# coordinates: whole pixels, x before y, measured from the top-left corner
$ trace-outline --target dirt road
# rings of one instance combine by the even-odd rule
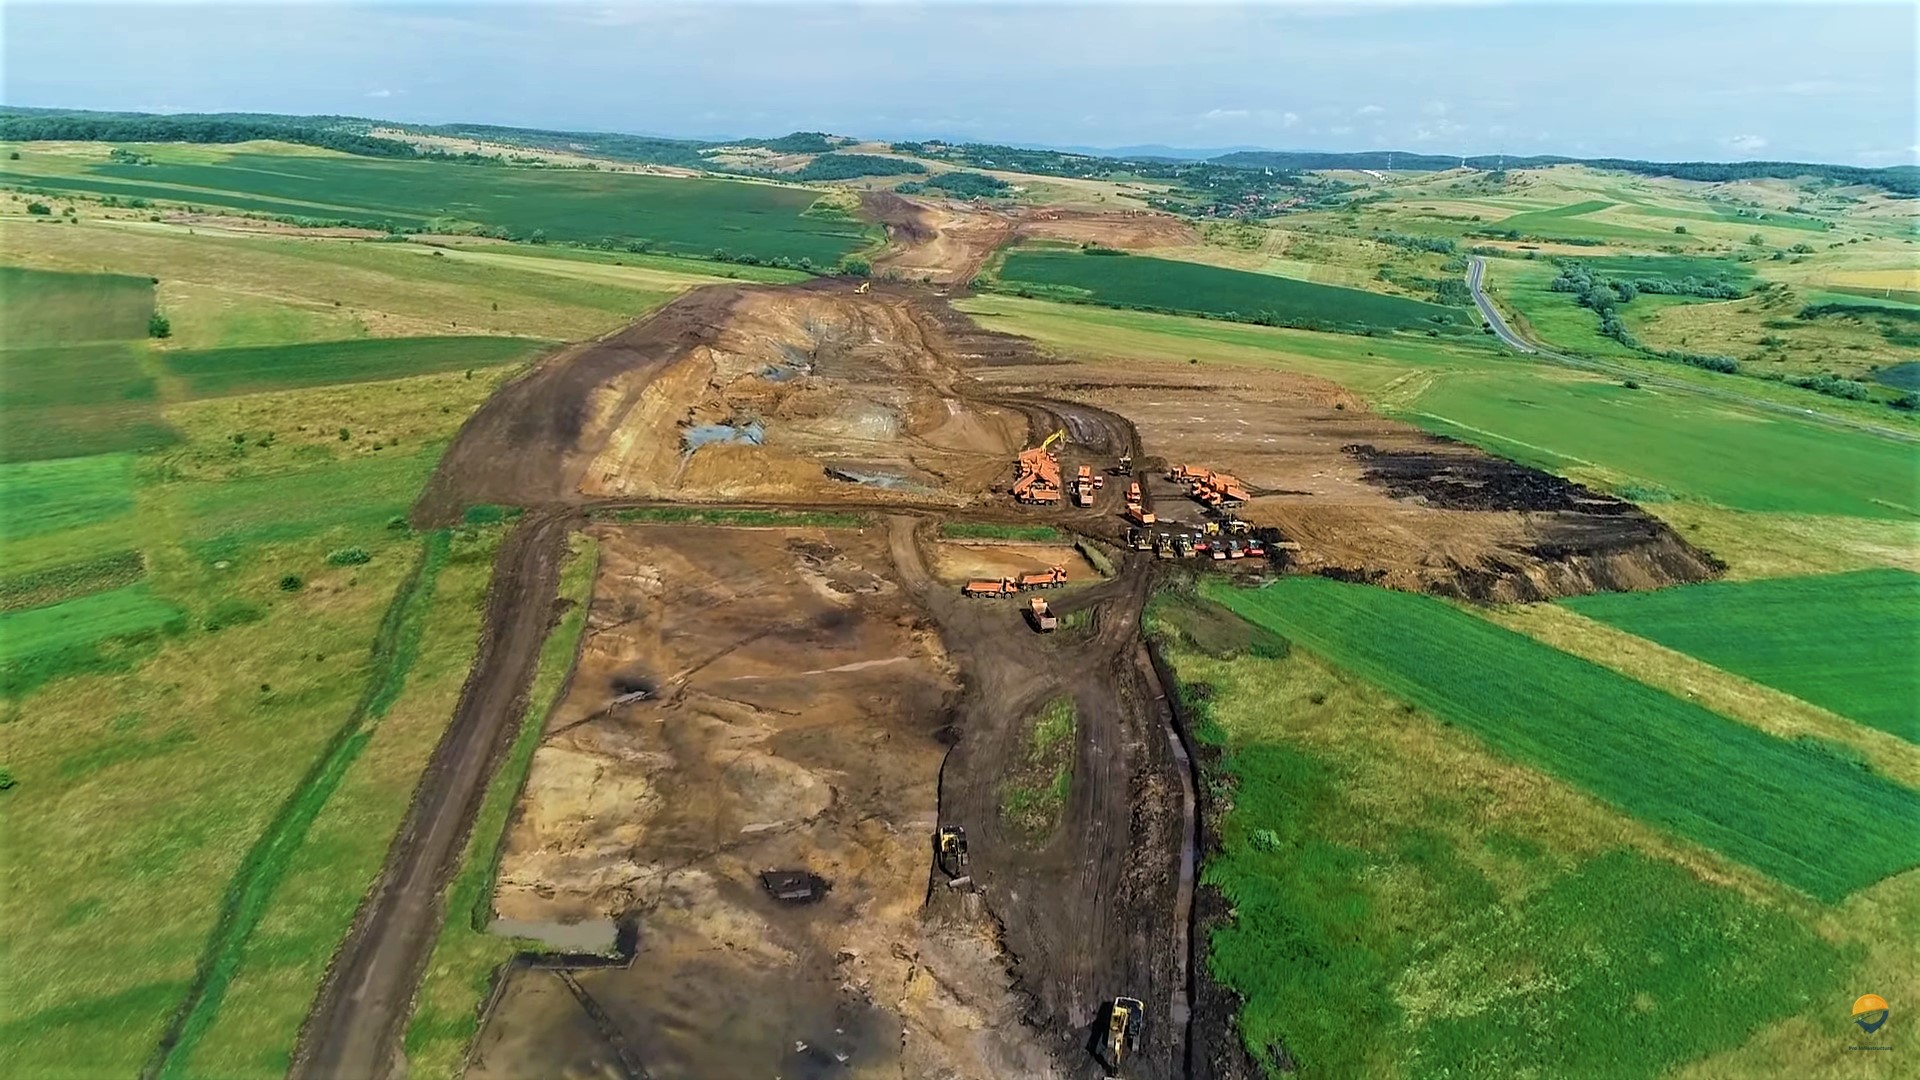
[[[1055,608],[1064,616],[1091,611],[1091,628],[1037,638],[1026,629],[1012,605],[962,599],[950,589],[935,588],[924,596],[960,673],[963,692],[952,722],[958,738],[941,771],[940,820],[967,828],[979,897],[999,930],[1020,988],[1034,1001],[1027,1020],[1048,1037],[1067,1076],[1100,1077],[1111,1072],[1091,1051],[1112,998],[1129,995],[1150,1003],[1145,1040],[1124,1074],[1141,1079],[1184,1075],[1185,935],[1175,924],[1184,845],[1181,767],[1171,752],[1151,673],[1140,670],[1137,634],[1149,576],[1144,561],[1133,561],[1112,582],[1060,599]],[[1077,719],[1069,795],[1053,831],[1037,841],[1009,820],[1002,808],[1007,782],[1025,758],[1032,716],[1058,696],[1071,699]],[[904,581],[926,581],[920,521],[897,516],[890,521],[890,544]],[[950,892],[937,879],[928,905],[931,918],[967,919],[966,894]]]
[[[441,925],[443,888],[453,872],[481,796],[524,705],[537,656],[552,617],[560,563],[572,517],[533,512],[517,525],[498,552],[478,654],[451,722],[416,787],[415,796],[383,870],[332,963],[296,1049],[290,1076],[300,1080],[365,1080],[390,1075],[412,995]]]

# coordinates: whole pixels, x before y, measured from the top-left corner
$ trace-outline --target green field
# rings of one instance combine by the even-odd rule
[[[1752,265],[1734,260],[1701,256],[1657,255],[1613,255],[1588,258],[1580,256],[1574,260],[1590,268],[1599,276],[1628,279],[1659,278],[1678,280],[1691,277],[1703,280],[1723,279],[1738,283],[1750,282],[1755,276]]]
[[[61,532],[109,520],[133,510],[133,457],[125,453],[0,465],[0,504],[7,512],[0,515],[0,540],[11,542],[29,537]]]
[[[1256,321],[1330,329],[1429,329],[1470,325],[1474,319],[1463,311],[1403,298],[1196,263],[1133,256],[1095,255],[1060,250],[1017,250],[1007,255],[999,274],[1004,289],[1037,286],[1062,299],[1083,299],[1102,304],[1188,314],[1214,315],[1236,321]]]
[[[117,274],[60,273],[5,266],[0,268],[0,349],[78,345],[90,342],[136,340],[147,336],[154,305],[154,284],[150,279]]]
[[[1598,594],[1561,601],[1575,611],[1913,742],[1920,743],[1920,575],[1894,569],[1836,575],[1747,582],[1717,582],[1645,593]]]
[[[1619,808],[1829,902],[1920,863],[1920,794],[1805,746],[1781,740],[1479,619],[1431,598],[1313,578],[1289,578],[1255,591],[1210,582],[1205,595],[1450,723],[1461,725],[1504,755],[1567,780]]]
[[[216,163],[162,162],[146,165],[89,162],[77,173],[27,173],[16,167],[0,171],[0,184],[121,197],[135,197],[310,219],[341,220],[381,227],[446,231],[477,226],[502,230],[516,238],[558,241],[647,240],[663,251],[707,255],[719,249],[769,260],[776,257],[828,266],[871,239],[862,223],[803,215],[818,197],[815,191],[771,184],[578,170],[531,169],[318,155],[238,153]]]
[[[1231,914],[1207,927],[1206,956],[1213,974],[1241,996],[1237,1030],[1248,1050],[1277,1078],[1283,1051],[1301,1076],[1371,1078],[1522,1076],[1656,1077],[1684,1062],[1736,1047],[1783,1015],[1827,1008],[1861,950],[1822,940],[1793,903],[1759,902],[1684,865],[1649,830],[1559,783],[1501,761],[1470,734],[1281,643],[1203,601],[1164,592],[1149,607],[1146,624],[1176,674],[1183,711],[1220,755],[1201,755],[1222,818],[1201,882],[1222,891]]]
[[[177,606],[152,594],[146,586],[137,584],[40,607],[0,614],[0,642],[5,652],[0,658],[0,693],[17,697],[50,680],[78,672],[128,667],[134,655],[128,650],[158,636],[184,629],[184,614]]]
[[[1427,429],[1463,438],[1500,454],[1556,472],[1587,467],[1618,474],[1681,496],[1748,511],[1817,514],[1910,521],[1920,517],[1920,458],[1908,444],[1663,389],[1627,389],[1618,383],[1567,376],[1516,363],[1512,372],[1465,373],[1436,381],[1401,411]]]
[[[197,398],[399,378],[436,372],[479,369],[525,360],[547,344],[522,338],[484,337],[431,337],[367,339],[274,346],[166,353],[164,366],[183,384],[189,398]]]
[[[0,462],[36,461],[159,447],[179,438],[160,418],[154,380],[143,367],[143,346],[129,343],[103,343],[65,347],[0,349]]]

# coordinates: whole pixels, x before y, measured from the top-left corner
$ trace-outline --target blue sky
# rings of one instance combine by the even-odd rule
[[[754,3],[713,0],[699,4],[497,3],[347,4],[8,3],[0,12],[5,51],[0,93],[6,104],[140,110],[338,113],[424,122],[475,121],[514,125],[710,137],[820,130],[885,138],[935,137],[1048,145],[1404,149],[1451,153],[1548,153],[1694,159],[1772,158],[1884,165],[1917,160],[1914,4],[1437,2],[1190,4]]]

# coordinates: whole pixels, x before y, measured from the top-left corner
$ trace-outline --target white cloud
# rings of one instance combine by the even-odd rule
[[[1385,108],[1376,104],[1369,104],[1361,107],[1356,110],[1355,115],[1362,116],[1375,116],[1383,114],[1386,112]]]
[[[1428,101],[1421,108],[1422,113],[1429,116],[1443,116],[1447,114],[1449,107],[1445,101]]]
[[[1291,128],[1299,124],[1301,119],[1298,114],[1289,111],[1282,114],[1281,121],[1283,126]]]
[[[1209,122],[1225,120],[1244,119],[1251,115],[1248,109],[1226,109],[1214,108],[1203,114],[1200,119]]]
[[[1329,133],[1333,135],[1340,136],[1348,135],[1352,133],[1354,129],[1349,125],[1335,125],[1328,128]]]
[[[387,98],[392,97],[394,92],[389,89],[382,88],[368,92],[365,96],[369,98]]]
[[[1732,150],[1743,152],[1750,152],[1759,150],[1767,146],[1767,140],[1760,136],[1749,134],[1741,134],[1728,137],[1721,141]]]

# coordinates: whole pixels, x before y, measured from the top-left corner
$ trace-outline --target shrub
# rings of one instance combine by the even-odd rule
[[[51,216],[52,212],[51,207],[44,203],[34,201],[28,203],[26,210],[29,215],[38,216]]]
[[[14,787],[16,782],[10,770],[0,766],[0,791],[9,790]],[[17,152],[13,156],[18,157]]]
[[[303,586],[304,582],[300,576],[293,574],[287,574],[280,578],[278,585],[282,591],[291,592],[299,591]]]
[[[330,552],[326,559],[329,565],[338,566],[361,565],[371,562],[372,556],[366,549],[356,546],[351,546]]]
[[[463,523],[470,526],[490,525],[499,524],[507,518],[506,509],[492,504],[479,504],[468,508],[462,515]]]
[[[868,277],[871,272],[871,264],[867,259],[851,256],[843,260],[841,267],[844,273],[859,277]]]

